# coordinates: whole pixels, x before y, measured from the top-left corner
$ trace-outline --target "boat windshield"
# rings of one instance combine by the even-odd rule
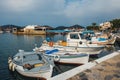
[[[70,38],[73,39],[79,39],[79,38],[78,34],[70,34]]]
[[[81,39],[85,39],[85,38],[84,34],[80,33],[79,36],[80,34]]]

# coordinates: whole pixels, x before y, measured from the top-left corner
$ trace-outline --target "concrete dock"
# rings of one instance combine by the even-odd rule
[[[96,60],[92,62],[90,62],[81,66],[75,68],[70,70],[58,75],[53,77],[47,80],[120,80],[120,50],[117,51],[112,53]]]
[[[85,71],[78,74],[66,80],[120,80],[120,54],[116,56],[101,63],[97,65],[90,69],[85,70]]]

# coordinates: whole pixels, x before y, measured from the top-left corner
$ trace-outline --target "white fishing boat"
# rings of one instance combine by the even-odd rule
[[[91,55],[94,54],[98,54],[104,49],[105,45],[94,44],[90,42],[92,41],[85,39],[82,33],[83,32],[71,32],[69,33],[68,33],[66,37],[66,41],[51,42],[44,41],[41,47],[40,48],[40,49],[47,50],[52,49],[50,50],[55,49],[56,49],[64,51],[76,51],[77,52],[91,54]]]
[[[87,30],[82,32],[82,36],[84,36],[84,38],[85,38],[91,42],[93,44],[106,45],[112,44],[111,45],[115,43],[116,39],[116,36],[112,33],[96,32],[95,34],[95,32],[91,30]]]
[[[111,33],[109,36],[109,38],[107,34],[102,35],[98,36],[97,35],[94,37],[92,37],[91,42],[94,44],[109,45],[113,45],[114,44],[116,40],[116,36],[115,35]]]
[[[12,57],[14,58],[9,58],[8,60],[9,70],[14,71],[16,70],[17,72],[24,76],[31,77],[35,77],[43,79],[47,79],[51,77],[52,75],[52,73],[54,65],[54,61],[43,54],[39,52],[33,52],[35,51],[31,52],[25,52],[22,50],[20,50],[19,53],[18,53],[14,56]]]
[[[49,56],[53,58],[55,62],[59,63],[70,64],[83,64],[88,63],[89,59],[89,54],[87,54],[83,53],[85,54],[77,52],[63,51],[59,51],[58,49],[54,49],[52,50],[48,50],[45,52],[47,56]]]
[[[105,23],[101,23],[99,27],[102,32],[99,34],[99,33],[94,36],[96,37],[92,37],[91,41],[93,41],[91,42],[95,44],[108,45],[113,45],[115,42],[117,37],[115,36],[116,35],[112,33],[110,29],[111,28],[112,29],[111,25],[112,27],[113,25],[113,24],[109,22],[103,22]]]

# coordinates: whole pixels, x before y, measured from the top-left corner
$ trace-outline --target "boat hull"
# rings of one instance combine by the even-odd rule
[[[52,74],[53,68],[51,65],[51,69],[47,71],[41,72],[37,71],[39,72],[27,72],[20,70],[19,71],[19,67],[17,68],[16,69],[17,72],[22,75],[27,77],[31,77],[44,79],[47,80],[45,79],[51,78]]]
[[[71,51],[60,51],[57,49],[52,49],[54,50],[50,50],[46,51],[46,55],[52,57],[54,61],[60,63],[73,64],[83,64],[88,63],[89,59],[89,54],[85,54],[84,52],[84,54],[82,53]]]
[[[82,57],[75,55],[77,56],[72,55],[74,56],[67,55],[69,56],[60,56],[60,60],[58,61],[54,61],[56,62],[68,64],[83,64],[88,63],[89,57],[90,56],[82,56]]]
[[[91,55],[98,54],[104,49],[103,45],[102,47],[81,47],[67,46],[52,46],[54,47],[46,46],[41,46],[40,49],[45,50],[50,50],[57,49],[61,51],[72,51],[77,52],[90,54]]]

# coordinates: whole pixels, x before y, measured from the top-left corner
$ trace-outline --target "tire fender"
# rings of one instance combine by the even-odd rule
[[[54,55],[54,61],[59,61],[60,60],[60,56],[58,55]]]

